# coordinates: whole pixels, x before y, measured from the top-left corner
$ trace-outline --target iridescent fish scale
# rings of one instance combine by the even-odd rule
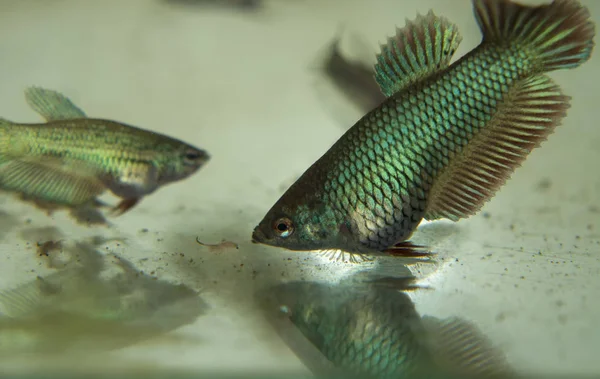
[[[355,212],[370,215],[365,224],[369,232],[362,240],[374,248],[383,248],[399,239],[406,238],[405,231],[412,229],[412,223],[420,219],[426,207],[426,193],[438,171],[447,165],[449,161],[492,116],[497,102],[519,74],[519,69],[513,66],[501,67],[496,63],[509,60],[507,53],[490,49],[488,53],[467,58],[455,71],[454,75],[441,81],[426,83],[424,89],[419,88],[395,98],[362,120],[361,126],[350,131],[357,134],[354,140],[364,142],[353,146],[357,151],[338,151],[336,165],[328,172],[331,204],[340,204],[340,213]],[[403,194],[416,195],[416,200],[408,204],[401,200]],[[397,219],[404,219],[407,214],[415,215],[410,222],[397,225]],[[484,73],[483,77],[469,75],[478,68]],[[355,191],[362,206],[357,207],[357,201],[352,196]],[[432,109],[424,106],[429,103],[441,105]],[[413,207],[409,213],[405,211],[405,207]],[[490,71],[483,71],[484,64]],[[366,177],[357,173],[362,170]],[[407,183],[413,183],[412,187],[408,188]],[[392,125],[403,125],[399,129]],[[392,164],[381,164],[390,160]],[[405,143],[406,139],[415,143]]]

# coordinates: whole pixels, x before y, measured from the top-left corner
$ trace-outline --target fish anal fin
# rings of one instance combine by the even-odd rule
[[[427,340],[436,364],[444,374],[458,377],[479,378],[485,377],[489,378],[512,377],[514,373],[508,362],[504,353],[498,347],[494,346],[490,340],[475,324],[457,317],[452,317],[441,320],[431,316],[423,316],[422,321],[428,336]]]
[[[455,221],[476,214],[483,205],[494,196],[497,191],[526,158],[531,151],[547,139],[565,116],[569,105],[569,97],[562,94],[560,88],[546,75],[539,75],[522,81],[508,94],[492,119],[471,141],[466,147],[451,160],[449,164],[437,177],[431,189],[429,201],[424,218],[430,220],[445,218]]]
[[[81,109],[76,106],[66,97],[58,92],[38,87],[30,87],[25,90],[25,97],[27,102],[30,107],[48,121],[87,118],[86,114]]]
[[[418,15],[414,21],[407,21],[406,26],[397,30],[395,36],[388,39],[387,44],[381,46],[381,51],[377,56],[377,62],[375,66],[375,78],[383,93],[388,97],[401,90],[447,67],[453,55],[462,39],[456,26],[443,17],[435,16],[431,10],[426,16]]]
[[[105,185],[91,168],[72,162],[66,162],[61,159],[45,157],[43,158],[22,157],[14,158],[0,166],[0,189],[9,192],[19,193],[23,198],[34,199],[41,204],[47,203],[57,205],[63,205],[71,207],[82,205],[91,201],[105,190]]]

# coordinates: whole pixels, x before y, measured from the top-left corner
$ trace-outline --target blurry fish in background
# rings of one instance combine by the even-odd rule
[[[456,25],[431,11],[410,21],[382,46],[375,67],[377,81],[387,98],[385,102],[361,118],[291,186],[266,213],[253,231],[252,242],[297,251],[340,251],[361,256],[429,257],[434,254],[429,247],[414,245],[410,239],[423,220],[431,221],[443,219],[458,221],[475,215],[501,188],[532,151],[548,138],[567,115],[571,100],[546,73],[554,71],[575,69],[589,60],[594,49],[595,27],[588,9],[575,0],[564,0],[538,6],[528,6],[505,0],[472,0],[474,15],[483,36],[480,45],[451,64],[451,60],[462,39]]]
[[[0,292],[0,356],[27,353],[60,354],[66,352],[76,352],[107,350],[127,346],[142,341],[159,337],[156,342],[186,342],[182,339],[163,336],[179,327],[193,322],[207,310],[207,304],[199,297],[197,292],[183,285],[177,285],[142,274],[129,262],[115,256],[104,256],[88,243],[75,243],[70,249],[72,259],[66,267],[57,272],[11,289]]]
[[[165,2],[174,5],[202,6],[213,7],[217,7],[227,9],[231,9],[243,11],[256,11],[262,9],[264,6],[264,0],[162,0]]]
[[[414,277],[397,278],[395,285],[382,284],[378,281],[370,282],[351,277],[336,283],[302,282],[289,282],[267,287],[256,293],[256,300],[266,318],[283,340],[315,375],[326,377],[394,378],[507,378],[515,375],[502,352],[491,343],[473,323],[457,318],[440,319],[428,316],[420,317],[409,295],[398,289],[407,284],[406,290],[413,289]]]
[[[319,68],[323,75],[328,78],[345,97],[356,105],[362,112],[369,112],[385,101],[386,97],[381,90],[375,79],[375,72],[372,65],[359,59],[353,60],[343,54],[340,46],[343,33],[341,29],[328,47],[326,56]]]
[[[26,100],[30,106],[48,121],[43,124],[20,124],[0,118],[0,190],[18,194],[24,200],[32,202],[39,207],[51,211],[64,208],[72,210],[75,217],[81,209],[93,209],[106,205],[96,198],[108,190],[123,200],[112,210],[117,214],[125,213],[136,205],[143,197],[151,194],[162,186],[185,179],[200,169],[210,158],[207,152],[171,137],[110,120],[89,118],[67,98],[55,91],[30,86],[25,92]]]

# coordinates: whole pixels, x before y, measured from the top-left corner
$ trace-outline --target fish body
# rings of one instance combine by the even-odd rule
[[[333,374],[343,377],[374,378],[414,378],[505,377],[510,374],[511,370],[502,352],[492,345],[472,323],[455,318],[442,320],[429,316],[421,317],[407,294],[396,289],[377,285],[360,285],[348,283],[288,282],[270,287],[257,295],[259,302],[269,321],[275,321],[276,330],[316,375]],[[311,350],[299,342],[298,338],[305,338],[328,362],[322,363],[315,354],[305,354]],[[289,332],[290,325],[300,331],[299,336]],[[280,319],[290,321],[286,326]]]
[[[23,198],[52,206],[79,207],[90,203],[106,190],[123,199],[117,208],[123,213],[134,206],[141,198],[154,192],[163,185],[181,180],[193,174],[209,160],[209,155],[204,151],[174,138],[110,120],[89,118],[67,98],[54,91],[33,87],[26,90],[26,99],[31,107],[47,119],[47,123],[23,124],[0,119],[0,189],[21,194]]]
[[[411,255],[416,249],[408,240],[422,219],[433,220],[444,218],[455,221],[475,214],[496,192],[533,149],[546,139],[565,116],[570,101],[544,72],[573,68],[588,60],[592,52],[595,28],[586,9],[574,0],[557,0],[547,5],[533,7],[521,5],[505,0],[473,0],[475,15],[483,34],[480,45],[451,65],[450,60],[461,39],[455,25],[431,12],[410,22],[382,47],[375,66],[376,79],[387,99],[355,124],[283,194],[255,229],[252,238],[254,242],[295,250],[335,250],[374,255],[386,253]]]

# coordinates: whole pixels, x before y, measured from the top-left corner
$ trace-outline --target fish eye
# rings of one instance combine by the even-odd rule
[[[204,153],[203,155],[200,151],[194,150],[189,150],[184,153],[184,158],[186,162],[186,163],[190,163],[195,164],[204,157]]]
[[[273,225],[273,227],[275,231],[280,237],[284,238],[288,237],[293,233],[294,229],[292,221],[288,218],[283,218],[277,219]]]

